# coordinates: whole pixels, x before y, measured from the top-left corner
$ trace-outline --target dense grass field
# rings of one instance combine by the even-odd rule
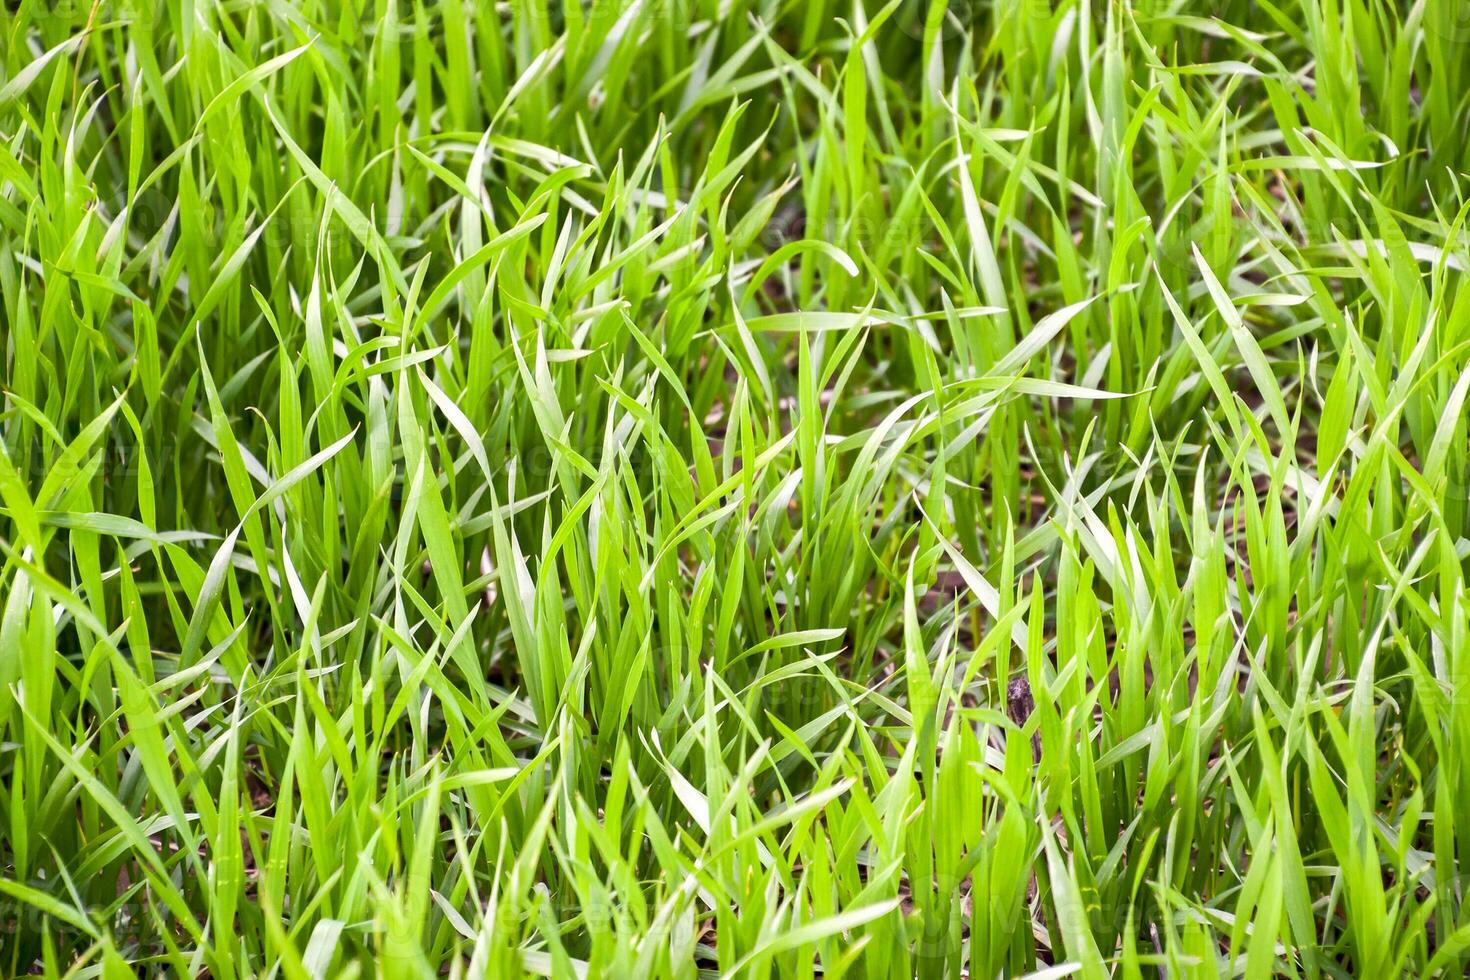
[[[1462,977],[1470,967],[1470,197],[1470,5],[1464,0],[799,0],[10,0],[0,28],[0,976],[314,977]]]

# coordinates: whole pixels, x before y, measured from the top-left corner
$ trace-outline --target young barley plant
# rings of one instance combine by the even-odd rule
[[[1470,7],[1462,0],[561,0],[11,0],[0,27],[0,974],[58,977],[972,977],[1462,977],[1470,967],[1470,140]]]

